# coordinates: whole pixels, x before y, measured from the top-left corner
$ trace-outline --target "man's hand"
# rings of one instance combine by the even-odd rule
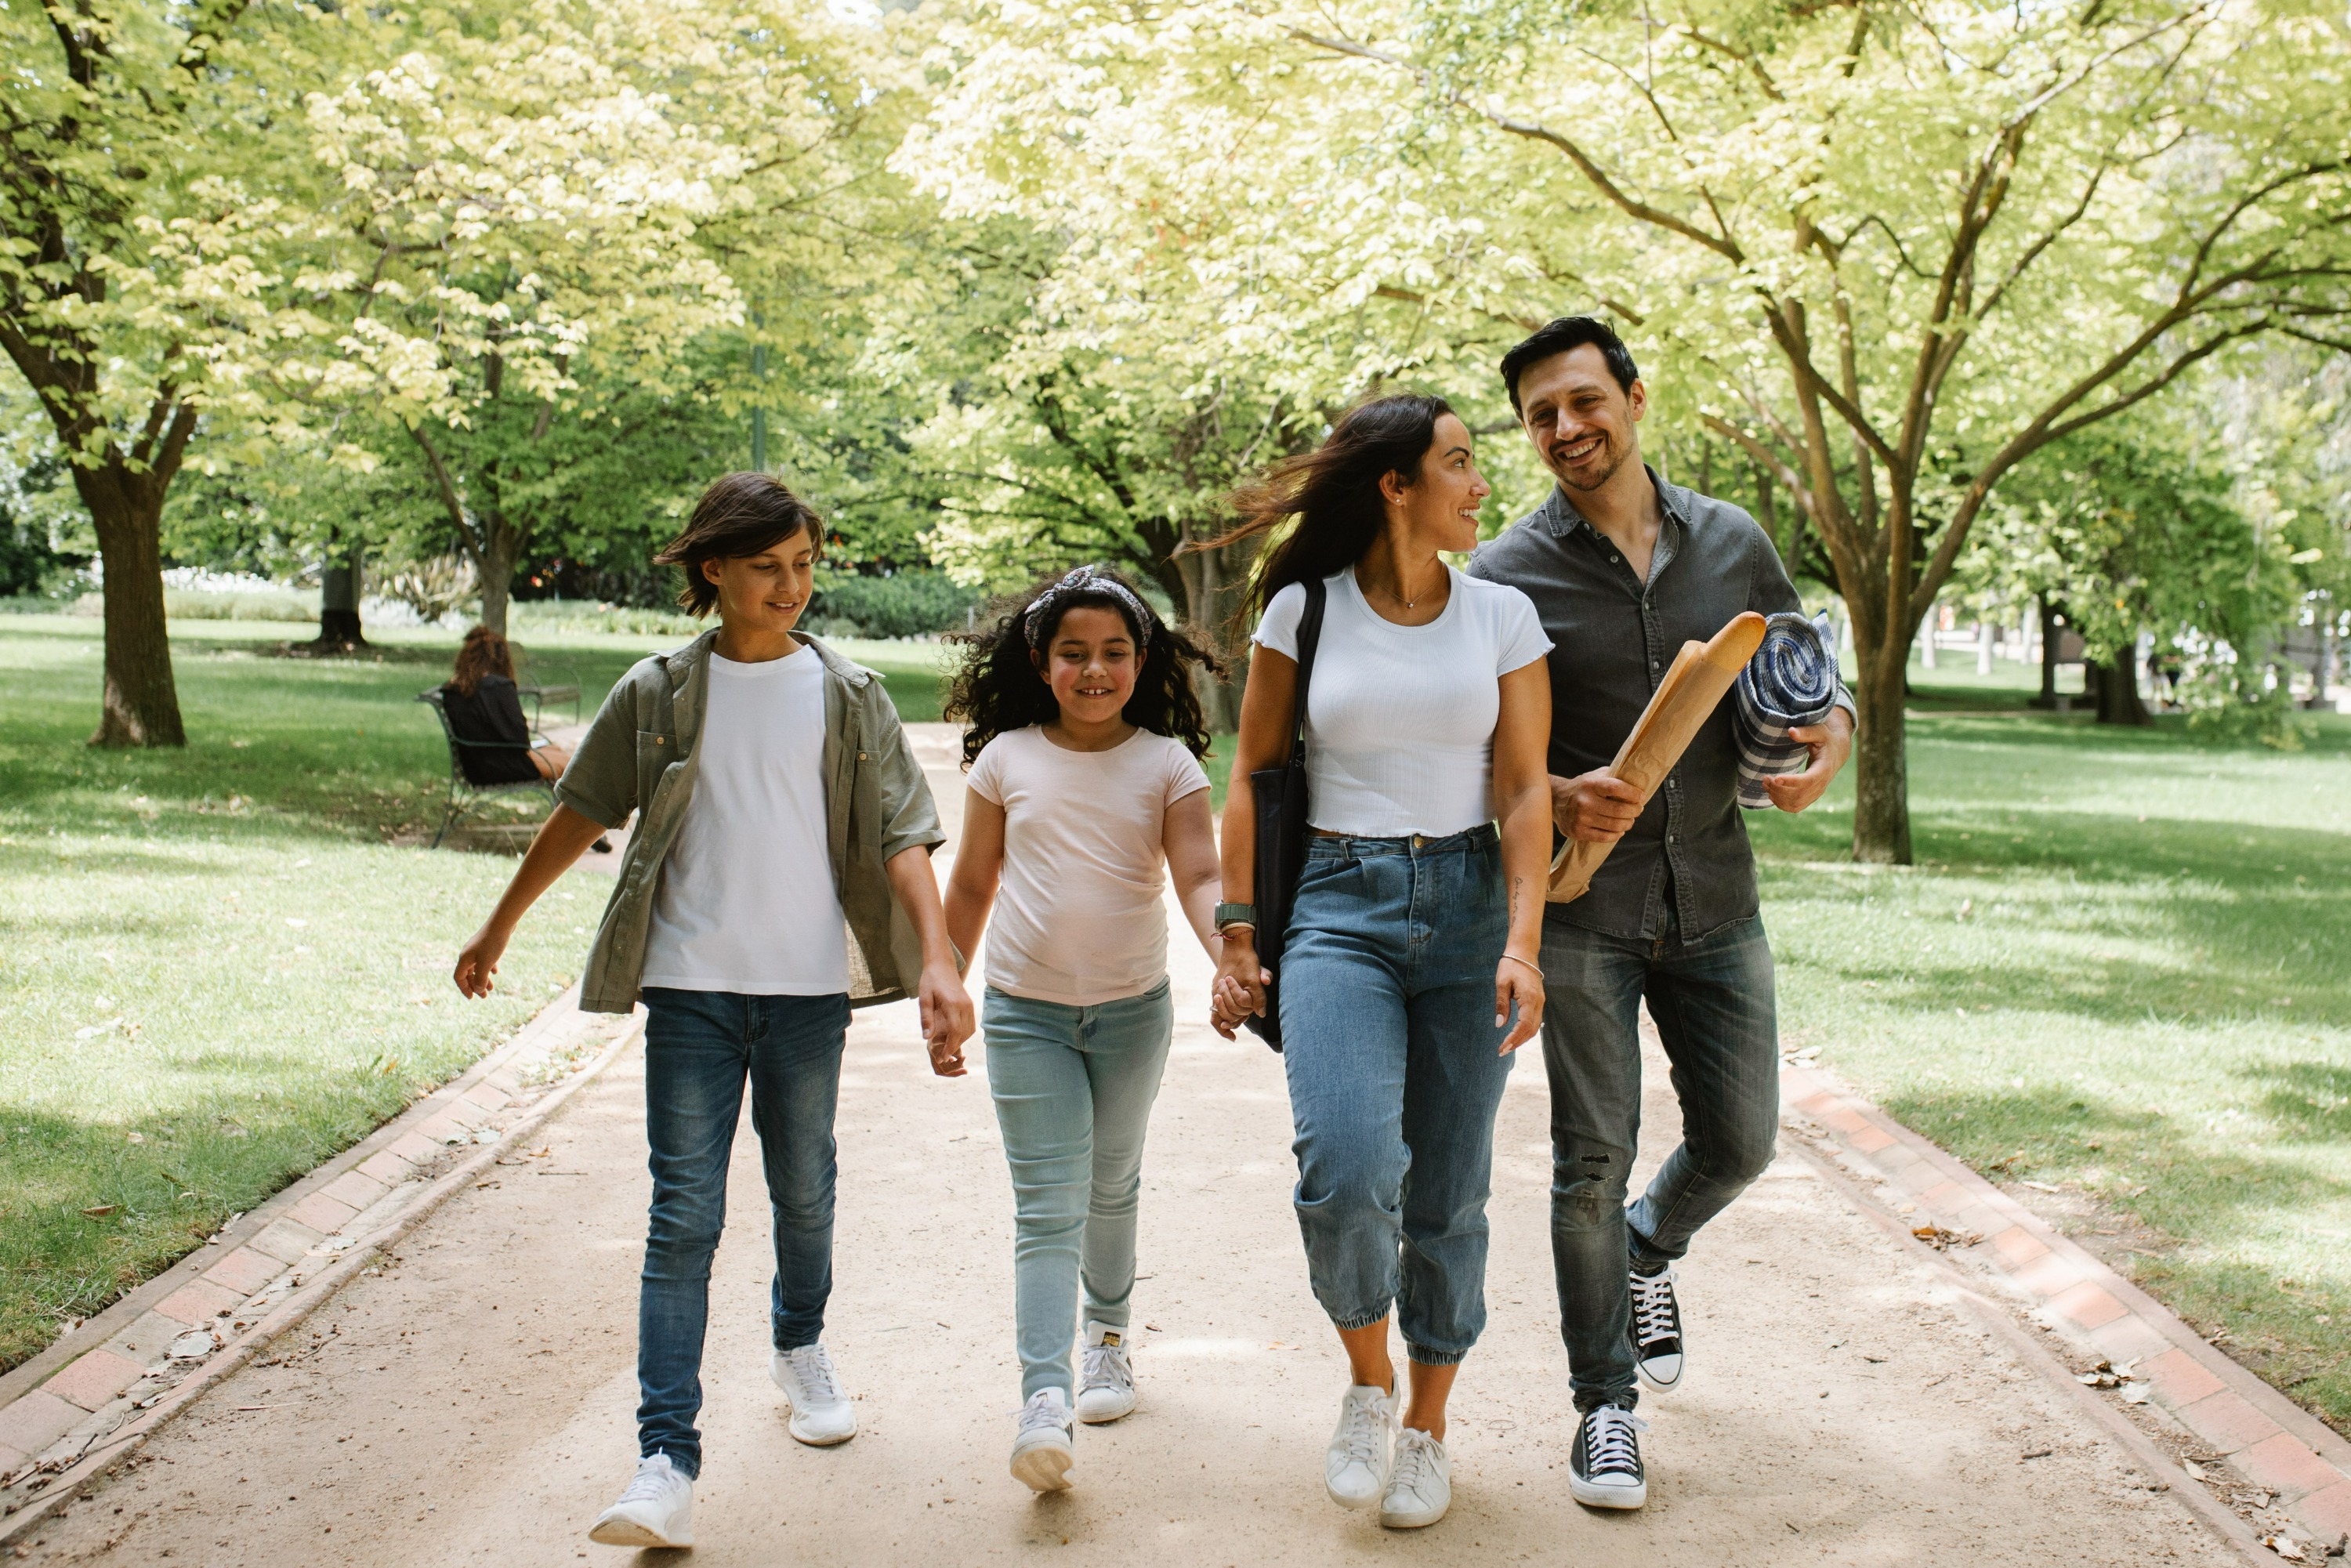
[[[1572,778],[1550,777],[1553,819],[1560,831],[1573,841],[1598,843],[1614,843],[1636,822],[1645,803],[1635,787],[1611,775],[1604,768]]]
[[[920,976],[917,990],[920,1020],[935,1074],[944,1077],[964,1076],[967,1071],[961,1046],[975,1032],[974,1008],[951,963],[925,965]]]
[[[1806,745],[1813,756],[1809,766],[1800,772],[1766,778],[1763,784],[1774,806],[1786,812],[1800,812],[1818,801],[1853,750],[1854,716],[1842,707],[1834,708],[1822,725],[1794,727],[1788,732],[1791,737]]]

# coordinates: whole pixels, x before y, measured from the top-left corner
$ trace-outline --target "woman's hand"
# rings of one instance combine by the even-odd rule
[[[1540,1029],[1546,998],[1543,976],[1535,962],[1506,954],[1498,966],[1496,981],[1497,1029],[1510,1023],[1512,1005],[1517,1009],[1517,1022],[1500,1046],[1499,1054],[1508,1055],[1534,1036]]]
[[[512,933],[499,926],[494,920],[480,928],[460,951],[454,972],[455,984],[462,995],[474,998],[487,997],[493,991],[493,977]]]
[[[1244,926],[1231,926],[1224,935],[1221,956],[1212,988],[1213,1026],[1223,1038],[1234,1039],[1237,1028],[1250,1016],[1263,1015],[1267,1003],[1267,988],[1273,977],[1262,967],[1254,945],[1253,933]]]

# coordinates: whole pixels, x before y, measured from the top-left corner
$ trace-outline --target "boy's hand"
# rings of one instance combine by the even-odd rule
[[[975,1031],[974,1009],[952,965],[925,965],[918,982],[917,997],[921,1023],[935,1074],[943,1077],[959,1077],[967,1073],[962,1046]]]
[[[509,939],[509,933],[486,924],[465,945],[458,956],[454,974],[455,985],[464,996],[477,998],[491,995],[496,966]]]

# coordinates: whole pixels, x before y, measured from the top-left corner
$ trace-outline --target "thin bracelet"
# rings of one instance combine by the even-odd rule
[[[1539,965],[1506,952],[1502,956],[1505,960],[1518,962],[1537,973],[1539,977],[1542,974]]]

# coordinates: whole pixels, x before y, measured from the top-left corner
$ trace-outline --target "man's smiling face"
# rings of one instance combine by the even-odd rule
[[[1518,385],[1523,427],[1546,465],[1570,491],[1589,492],[1603,488],[1626,461],[1638,461],[1637,423],[1646,413],[1646,387],[1637,378],[1628,391],[1616,383],[1598,346],[1584,344],[1531,364],[1520,375]]]

